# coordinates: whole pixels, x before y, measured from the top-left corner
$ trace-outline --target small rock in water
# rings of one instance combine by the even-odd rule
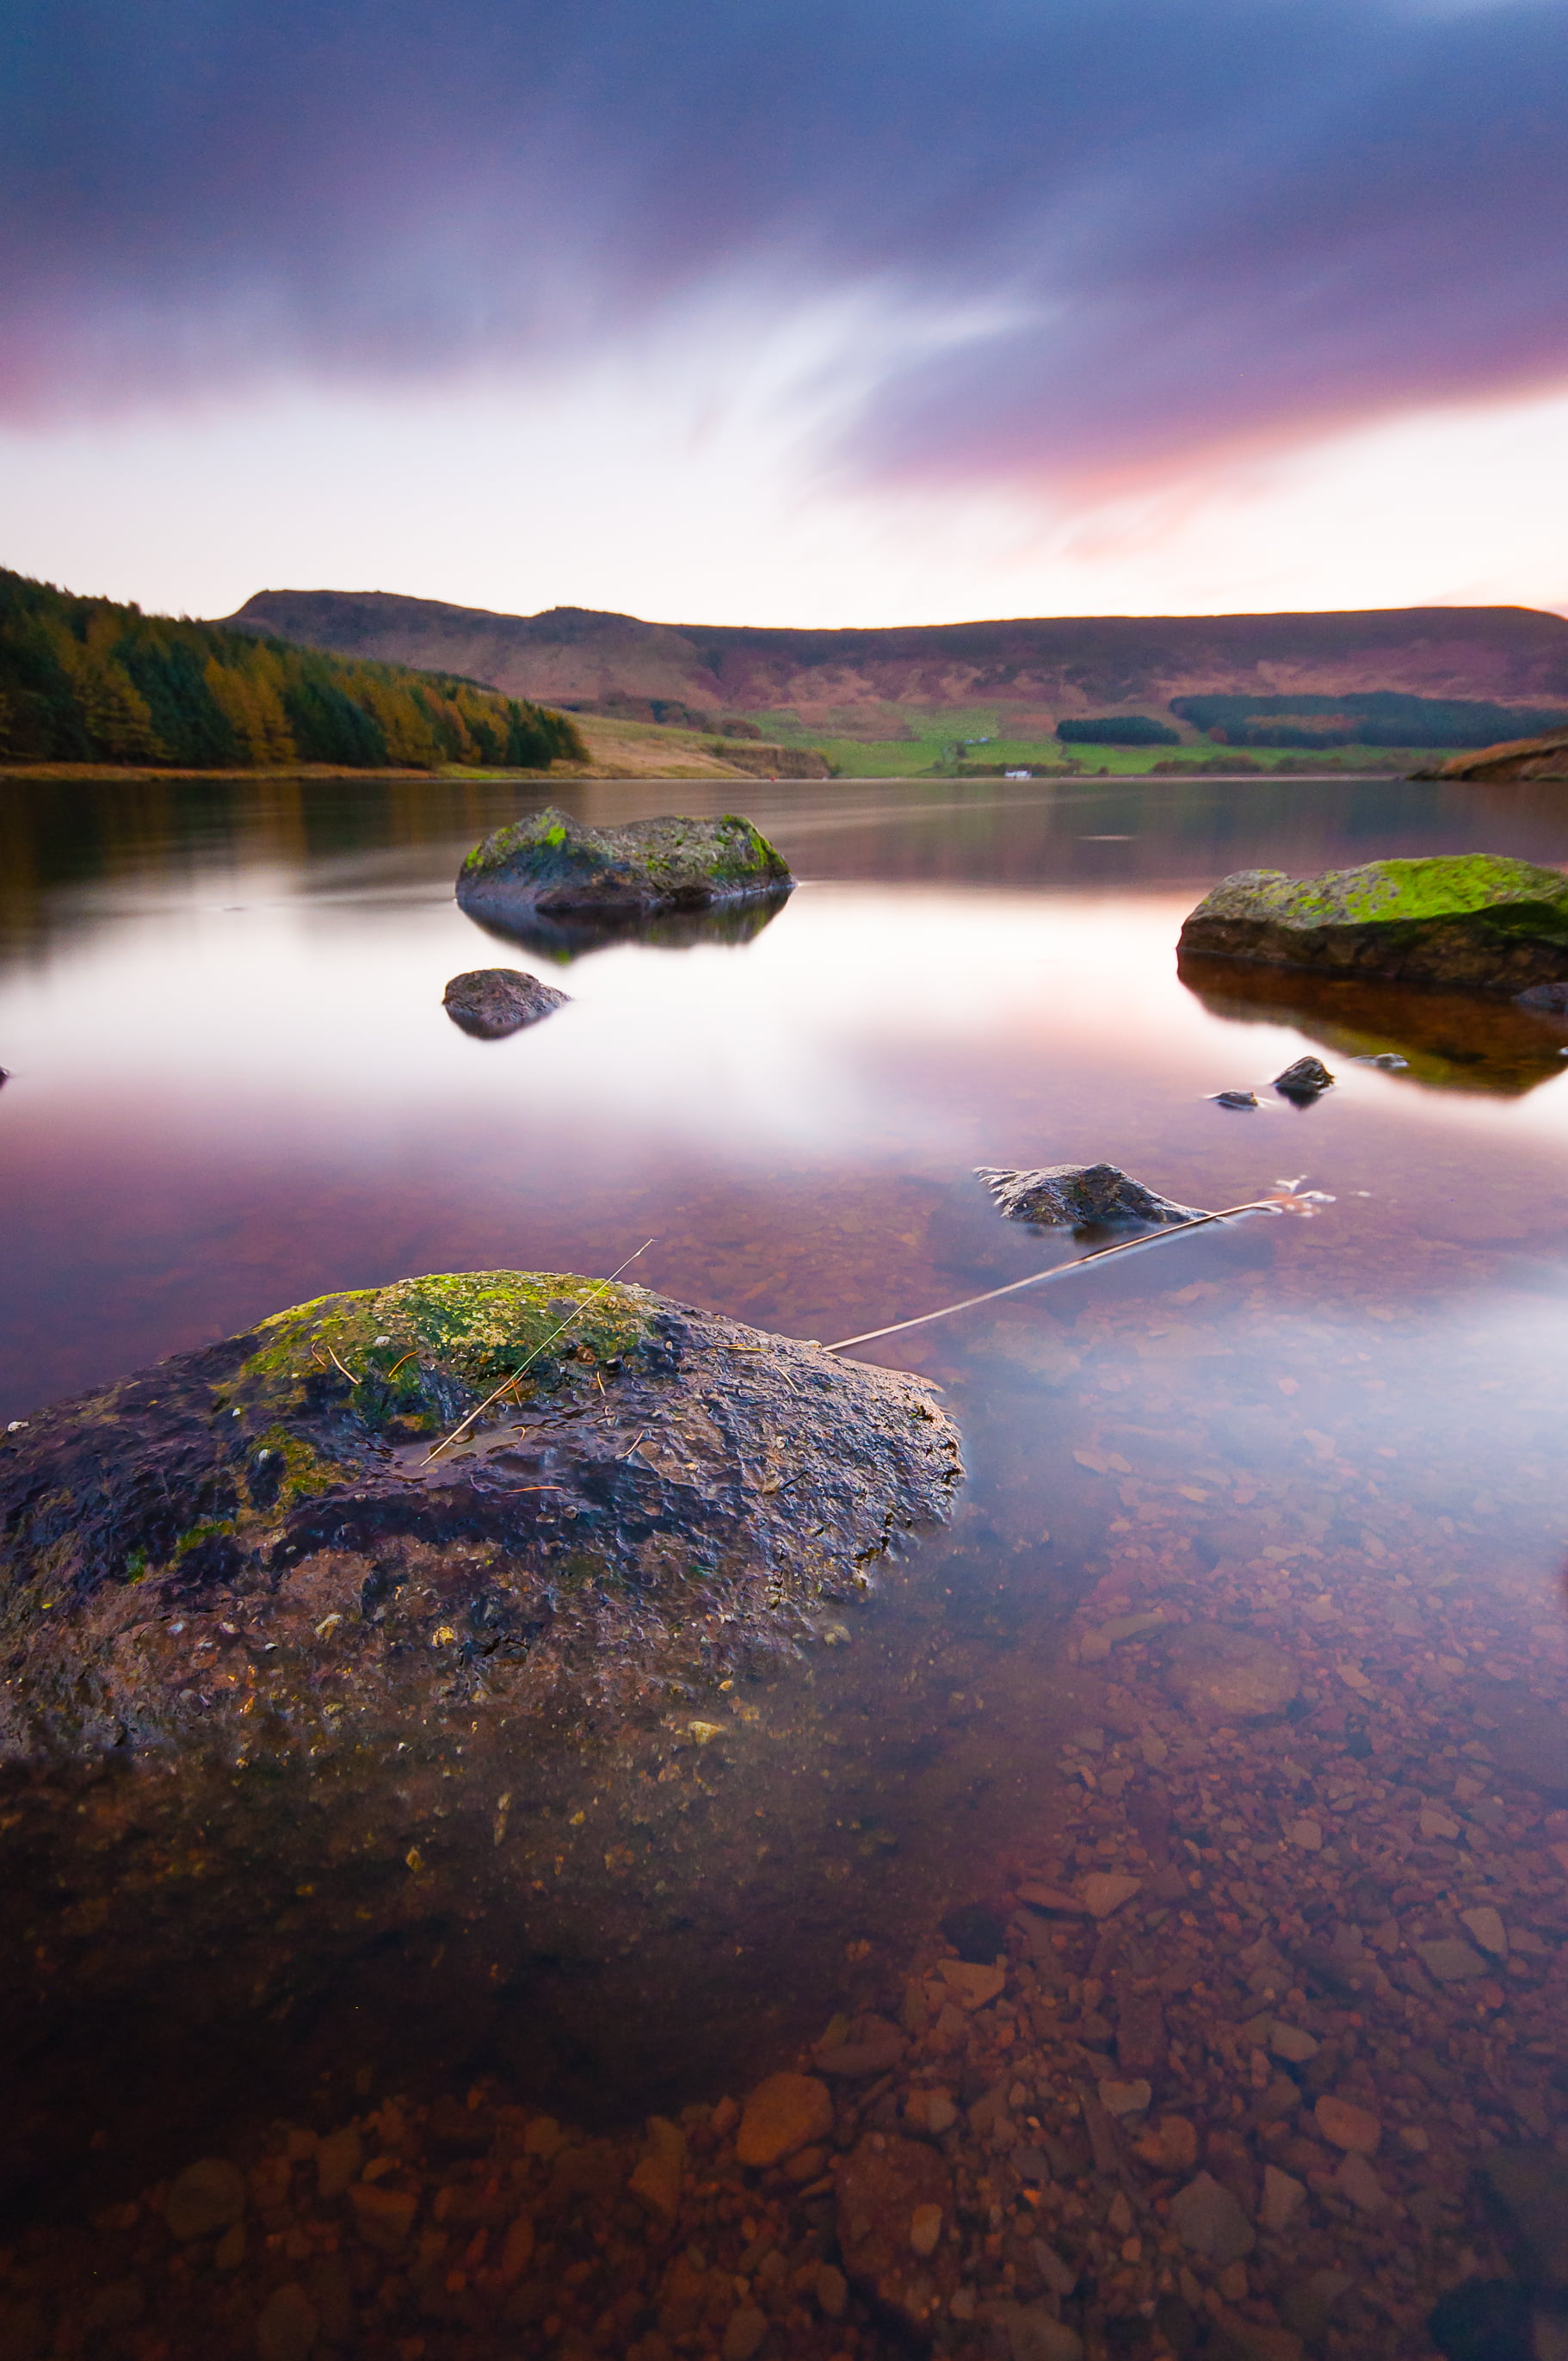
[[[1083,1881],[1083,1903],[1092,1917],[1102,1919],[1111,1916],[1138,1892],[1142,1881],[1135,1877],[1111,1872],[1093,1872]]]
[[[1462,1914],[1464,1923],[1482,1949],[1495,1958],[1507,1958],[1509,1949],[1508,1938],[1500,1914],[1492,1905],[1482,1905]]]
[[[802,2148],[826,2138],[832,2129],[833,2109],[827,2085],[817,2078],[782,2071],[765,2079],[747,2098],[737,2137],[737,2156],[742,2165],[758,2169],[777,2164]]]
[[[570,996],[523,971],[495,968],[463,972],[448,981],[443,1002],[451,1019],[466,1032],[484,1039],[504,1037],[543,1018],[568,1002]]]
[[[1288,1098],[1306,1099],[1315,1097],[1333,1086],[1334,1077],[1319,1059],[1311,1056],[1305,1056],[1294,1061],[1274,1079],[1273,1089]]]
[[[1286,2230],[1308,2195],[1305,2184],[1272,2165],[1265,2167],[1263,2203],[1260,2215],[1264,2227],[1276,2235]]]
[[[1026,2304],[1011,2303],[993,2306],[992,2316],[1005,2335],[1010,2361],[1081,2361],[1083,2344],[1076,2330],[1058,2320],[1045,2302]]]
[[[767,2334],[768,2322],[765,2314],[754,2307],[742,2305],[731,2316],[726,2330],[721,2349],[723,2361],[751,2361]]]
[[[977,1167],[977,1173],[1007,1219],[1045,1226],[1077,1227],[1103,1224],[1163,1225],[1198,1219],[1201,1209],[1184,1206],[1154,1192],[1113,1165],[1102,1163],[1088,1168],[1067,1164],[1025,1170]]]
[[[291,2281],[275,2289],[259,2316],[257,2327],[257,2349],[259,2361],[308,2361],[316,2343],[319,2327],[317,2313],[302,2286]]]
[[[1557,980],[1530,986],[1515,996],[1516,1005],[1527,1008],[1559,1014],[1568,1012],[1568,981]]]
[[[1363,1054],[1353,1058],[1351,1061],[1387,1071],[1408,1071],[1409,1060],[1396,1053],[1388,1053]]]
[[[1185,2247],[1223,2267],[1246,2257],[1255,2246],[1255,2235],[1235,2196],[1207,2172],[1201,2173],[1179,2192],[1170,2202],[1170,2219]]]
[[[1173,1639],[1166,1668],[1166,1682],[1175,1698],[1190,1712],[1219,1722],[1256,1720],[1283,1713],[1299,1694],[1299,1676],[1292,1658],[1266,1639],[1221,1626],[1188,1625]]]
[[[165,2202],[165,2219],[171,2235],[181,2242],[213,2235],[238,2220],[245,2211],[246,2192],[244,2178],[236,2167],[222,2158],[203,2158],[184,2169],[171,2182]]]
[[[1343,2150],[1367,2157],[1376,2153],[1381,2140],[1382,2125],[1377,2116],[1361,2106],[1327,2093],[1318,2099],[1314,2113],[1319,2128],[1329,2141]]]
[[[1260,1104],[1255,1093],[1250,1090],[1226,1089],[1212,1095],[1212,1103],[1229,1109],[1256,1109]]]
[[[1487,1973],[1486,1960],[1460,1938],[1441,1938],[1418,1945],[1419,1953],[1429,1973],[1440,1982],[1454,1982],[1472,1980]]]

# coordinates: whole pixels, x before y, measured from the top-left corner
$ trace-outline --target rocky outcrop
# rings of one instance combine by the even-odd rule
[[[535,916],[625,918],[765,901],[786,895],[795,884],[785,862],[748,819],[735,815],[708,818],[669,816],[614,828],[589,828],[553,807],[495,831],[468,855],[457,878],[457,900],[466,911],[502,921]]]
[[[448,1015],[463,1030],[481,1038],[502,1038],[536,1022],[569,1002],[570,995],[522,971],[494,968],[462,972],[448,982],[442,999]]]
[[[1497,783],[1517,780],[1559,780],[1568,783],[1568,730],[1554,730],[1540,736],[1504,741],[1477,751],[1460,753],[1440,766],[1416,772],[1412,776]]]
[[[980,1168],[976,1170],[1006,1218],[1041,1226],[1068,1227],[1121,1224],[1162,1225],[1196,1219],[1202,1210],[1180,1205],[1151,1191],[1112,1165],[1100,1164],[1091,1167],[1062,1165],[1025,1171]]]
[[[1560,872],[1507,857],[1476,854],[1376,861],[1356,868],[1295,880],[1277,871],[1246,871],[1223,879],[1190,915],[1180,933],[1179,953],[1506,994],[1568,974],[1568,880]]]
[[[480,1708],[523,1714],[549,1661],[585,1697],[715,1671],[715,1653],[794,1643],[820,1599],[851,1592],[898,1533],[945,1518],[961,1476],[959,1434],[921,1381],[736,1325],[630,1286],[506,1271],[424,1278],[323,1298],[39,1416],[0,1444],[0,1648],[6,1659],[0,1757],[135,1748],[181,1735],[243,1759],[328,1752],[340,1734],[360,1748],[432,1736]]]

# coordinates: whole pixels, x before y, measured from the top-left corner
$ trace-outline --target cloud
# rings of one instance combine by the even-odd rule
[[[171,0],[153,13],[126,0],[19,0],[0,37],[0,196],[9,228],[0,275],[0,413],[17,424],[219,398],[272,380],[383,390],[578,368],[688,315],[712,338],[831,305],[877,324],[877,366],[856,368],[852,413],[828,403],[838,466],[861,485],[1130,484],[1215,449],[1292,442],[1409,409],[1548,386],[1568,374],[1568,46],[1560,0]]]

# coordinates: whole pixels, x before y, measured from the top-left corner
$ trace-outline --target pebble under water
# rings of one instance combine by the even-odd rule
[[[388,1761],[345,1742],[310,1763],[140,1759],[0,1772],[1,1968],[8,2070],[0,2356],[625,2361],[1236,2356],[1552,2355],[1568,2269],[1568,1519],[1560,1494],[1568,1021],[1443,996],[1175,968],[1180,918],[1222,873],[1471,849],[1568,862],[1568,817],[1547,786],[1169,781],[759,785],[745,804],[803,883],[758,931],[544,955],[487,936],[451,900],[460,854],[532,795],[488,784],[13,785],[0,829],[0,1141],[9,1257],[0,1424],[329,1290],[472,1267],[608,1273],[649,1235],[636,1275],[663,1294],[794,1336],[850,1336],[1069,1259],[1092,1242],[1003,1221],[973,1170],[1109,1160],[1182,1205],[1232,1205],[1295,1181],[1332,1202],[1191,1234],[860,1350],[935,1381],[962,1430],[969,1478],[955,1519],[821,1612],[800,1646],[759,1656],[705,1637],[688,1681],[625,1712],[563,1694],[521,1740],[485,1712]],[[473,1039],[441,1007],[449,977],[490,963],[534,969],[572,1002],[511,1039]],[[721,802],[669,783],[552,790],[595,822]],[[1338,1078],[1305,1106],[1268,1084],[1304,1054]],[[214,1651],[190,1679],[251,1676]]]

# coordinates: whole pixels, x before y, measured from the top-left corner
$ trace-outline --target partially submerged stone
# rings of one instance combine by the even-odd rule
[[[1067,1164],[1025,1170],[977,1167],[977,1173],[1006,1218],[1041,1226],[1078,1227],[1100,1224],[1164,1225],[1197,1219],[1201,1209],[1180,1205],[1144,1186],[1113,1165],[1103,1163],[1087,1167]]]
[[[463,1030],[482,1038],[502,1038],[541,1019],[566,1004],[571,996],[521,970],[493,968],[466,972],[449,980],[442,997],[448,1015]]]
[[[1310,1101],[1333,1086],[1334,1076],[1318,1058],[1307,1055],[1294,1060],[1274,1079],[1272,1087],[1282,1095],[1299,1101]]]
[[[637,1287],[563,1275],[499,1271],[427,1277],[320,1299],[38,1416],[0,1450],[1,1631],[10,1675],[0,1708],[0,1757],[89,1752],[194,1735],[247,1758],[433,1733],[474,1708],[523,1710],[540,1658],[602,1697],[606,1682],[711,1677],[714,1631],[733,1654],[807,1637],[817,1601],[855,1588],[900,1532],[946,1518],[961,1474],[958,1433],[922,1382],[673,1303]]]
[[[497,829],[467,855],[457,881],[457,900],[466,911],[501,921],[532,916],[635,917],[768,900],[789,893],[795,881],[782,857],[749,819],[729,813],[715,818],[667,816],[613,828],[590,828],[553,807]]]
[[[1509,994],[1568,973],[1568,879],[1557,871],[1500,855],[1473,854],[1389,859],[1299,879],[1271,870],[1243,871],[1223,880],[1189,917],[1180,932],[1179,951],[1277,965]]]

